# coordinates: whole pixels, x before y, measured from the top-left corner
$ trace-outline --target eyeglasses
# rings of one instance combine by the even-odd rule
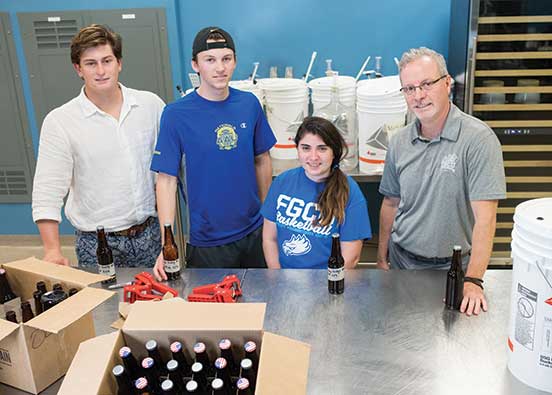
[[[409,96],[414,95],[416,91],[417,88],[424,91],[430,91],[436,83],[447,76],[447,74],[444,75],[432,81],[426,81],[417,86],[411,85],[403,87],[399,90]]]

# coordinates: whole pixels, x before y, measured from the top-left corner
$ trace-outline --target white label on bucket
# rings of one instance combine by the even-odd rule
[[[549,323],[544,325],[542,344],[542,350],[543,352],[552,354],[552,322]]]
[[[536,305],[538,294],[518,283],[517,302],[517,308],[515,322],[515,340],[520,344],[532,351],[534,348],[535,326],[536,320]]]

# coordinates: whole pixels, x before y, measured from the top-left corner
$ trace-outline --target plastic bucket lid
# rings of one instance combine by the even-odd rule
[[[514,215],[514,222],[526,233],[531,234],[531,239],[540,240],[544,243],[552,244],[552,198],[542,198],[527,201],[520,204],[516,207]]]
[[[360,95],[373,96],[395,94],[400,94],[401,83],[397,74],[392,76],[365,80],[360,81],[357,85],[357,93]]]
[[[295,90],[307,90],[307,86],[305,82],[300,79],[284,78],[267,78],[259,80],[259,84],[262,89],[268,92],[280,91]]]
[[[323,78],[312,79],[308,84],[309,88],[313,90],[330,91],[334,85],[334,77],[321,77]],[[356,86],[356,82],[354,78],[349,76],[337,76],[337,85],[340,91],[344,89],[350,89],[355,90]]]

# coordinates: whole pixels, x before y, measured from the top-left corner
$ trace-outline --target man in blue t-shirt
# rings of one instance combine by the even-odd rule
[[[156,186],[157,204],[160,224],[173,223],[175,214],[175,199],[177,184],[180,185],[188,209],[189,233],[186,255],[187,267],[266,267],[262,247],[260,206],[266,195],[271,182],[272,172],[271,162],[268,150],[275,144],[276,140],[257,99],[253,94],[230,88],[229,83],[236,65],[234,42],[228,32],[216,27],[208,27],[200,31],[194,39],[193,48],[192,67],[200,75],[201,84],[194,92],[166,106],[161,119],[160,133],[150,169],[159,173]],[[160,254],[153,271],[157,278],[166,279],[162,254]]]

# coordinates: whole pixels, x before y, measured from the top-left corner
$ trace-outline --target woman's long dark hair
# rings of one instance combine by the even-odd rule
[[[345,216],[345,209],[349,196],[349,186],[346,175],[340,170],[339,165],[340,161],[347,155],[347,146],[342,136],[335,126],[329,121],[323,118],[317,117],[306,117],[298,129],[294,141],[299,148],[299,143],[303,136],[308,133],[319,136],[328,147],[332,150],[334,157],[329,176],[325,179],[326,184],[324,189],[318,197],[317,203],[320,214],[320,218],[315,220],[315,224],[321,226],[325,226],[331,223],[332,219],[335,217],[338,223],[342,224]]]

